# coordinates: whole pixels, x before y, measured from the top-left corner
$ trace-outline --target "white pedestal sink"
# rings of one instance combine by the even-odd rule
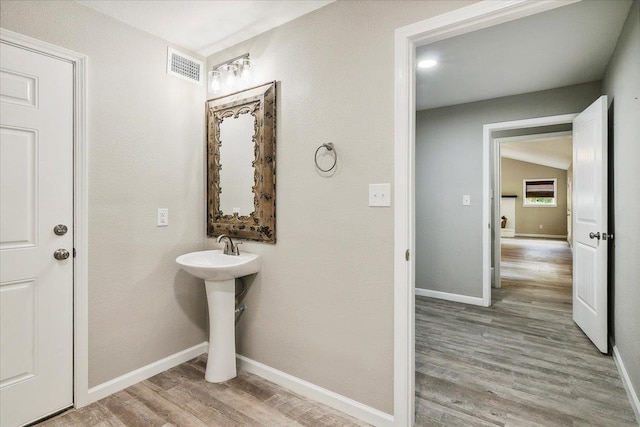
[[[188,273],[205,280],[209,314],[209,353],[205,375],[207,381],[217,383],[226,381],[236,376],[235,326],[235,279],[244,276],[257,273],[260,267],[260,256],[255,254],[243,253],[239,255],[224,255],[221,250],[208,250],[186,254],[177,258],[176,262]]]

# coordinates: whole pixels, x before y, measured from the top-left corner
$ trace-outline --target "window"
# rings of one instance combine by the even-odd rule
[[[557,207],[557,203],[556,199],[557,193],[557,179],[553,178],[554,179],[523,179],[523,206],[528,207]]]

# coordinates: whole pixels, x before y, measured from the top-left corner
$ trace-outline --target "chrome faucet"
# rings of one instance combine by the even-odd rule
[[[217,243],[219,243],[223,240],[225,240],[225,244],[223,252],[223,254],[236,256],[240,255],[239,249],[238,245],[242,243],[243,242],[240,242],[234,245],[234,244],[230,236],[226,235],[222,234],[224,235],[220,235],[217,239]]]

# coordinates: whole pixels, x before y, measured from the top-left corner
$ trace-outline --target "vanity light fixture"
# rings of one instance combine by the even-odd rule
[[[438,61],[434,59],[427,59],[419,62],[418,63],[418,68],[425,69],[431,68],[435,67],[438,63]]]
[[[251,62],[248,52],[225,62],[215,65],[208,74],[208,91],[211,93],[229,92],[237,89],[237,86],[243,83],[249,83],[251,78]]]

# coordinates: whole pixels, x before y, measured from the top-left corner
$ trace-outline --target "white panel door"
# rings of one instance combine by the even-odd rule
[[[608,351],[607,334],[607,214],[607,96],[602,96],[573,120],[573,160],[574,168],[573,191],[573,235],[574,239],[573,264],[573,319],[603,354]]]
[[[7,427],[22,425],[70,406],[73,401],[73,256],[60,260],[54,258],[54,252],[59,249],[73,253],[73,67],[70,63],[2,43],[0,51],[0,426]],[[57,235],[53,229],[59,223],[69,228],[65,234]]]

